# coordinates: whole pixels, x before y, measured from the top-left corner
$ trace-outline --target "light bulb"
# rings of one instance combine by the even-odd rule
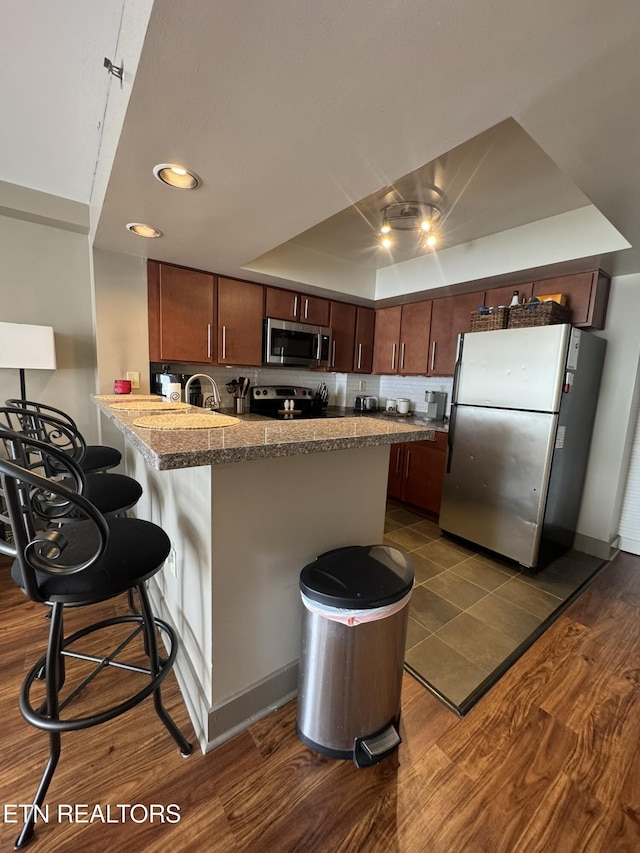
[[[392,244],[392,240],[388,237],[384,237],[381,241],[381,245],[385,248],[390,248]]]
[[[423,231],[428,232],[431,228],[431,223],[427,218],[423,219],[420,226]]]
[[[388,221],[385,214],[385,216],[383,219],[380,231],[382,234],[386,234],[390,232],[391,229]]]
[[[437,241],[437,240],[436,236],[432,234],[427,238],[426,242],[426,246],[430,248],[431,248],[436,245]]]
[[[171,170],[174,174],[181,176],[185,176],[187,174],[187,170],[181,167],[173,166],[172,165]]]

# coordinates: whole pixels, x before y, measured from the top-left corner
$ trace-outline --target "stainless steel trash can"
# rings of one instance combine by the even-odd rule
[[[308,747],[330,757],[353,760],[360,767],[376,763],[394,751],[402,741],[399,734],[400,703],[409,600],[414,580],[414,568],[410,557],[397,549],[381,545],[343,547],[322,555],[301,570],[300,589],[304,606],[296,720],[298,737]]]

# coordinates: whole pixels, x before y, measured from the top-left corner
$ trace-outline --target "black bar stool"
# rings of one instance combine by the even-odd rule
[[[83,437],[72,424],[43,413],[14,407],[0,407],[0,419],[4,420],[8,431],[14,435],[18,434],[39,442],[44,446],[30,445],[25,457],[21,459],[15,454],[20,453],[20,444],[15,445],[13,450],[8,450],[9,457],[20,465],[49,477],[57,476],[61,478],[69,475],[64,457],[60,462],[55,456],[47,457],[46,448],[53,447],[62,451],[81,468],[85,445]],[[142,486],[134,479],[125,475],[109,473],[87,473],[83,472],[84,486],[81,490],[84,495],[104,515],[124,514],[136,504],[142,495]],[[0,427],[0,438],[4,440],[6,447],[8,438]]]
[[[152,614],[145,583],[161,569],[170,551],[170,540],[160,526],[133,518],[105,518],[84,496],[62,484],[40,476],[10,461],[0,459],[0,521],[11,529],[11,538],[0,539],[0,552],[13,557],[12,577],[29,599],[52,607],[47,651],[27,673],[18,701],[25,720],[49,733],[49,758],[33,800],[32,808],[15,843],[16,849],[25,846],[33,836],[36,816],[43,803],[60,757],[62,733],[92,727],[124,714],[152,694],[156,712],[185,757],[193,750],[162,704],[161,685],[173,666],[177,651],[177,639],[172,627]],[[143,684],[124,700],[74,716],[69,709],[82,690],[109,667],[139,674]],[[91,624],[69,636],[64,637],[64,608],[91,605],[135,590],[140,603],[140,613],[116,617]],[[111,632],[117,625],[127,629],[125,640],[117,639],[115,650],[96,656],[76,650],[82,638],[101,632]],[[62,506],[72,507],[77,519],[51,529],[48,519]],[[31,695],[32,684],[44,675],[46,699],[35,707]],[[95,664],[92,672],[77,680],[78,660]],[[159,657],[157,638],[158,631],[164,637],[168,652],[166,657]],[[64,462],[64,453],[51,447],[49,453]],[[71,673],[64,663],[70,655],[75,660]],[[147,663],[143,668],[137,660],[144,652]],[[134,657],[128,661],[121,658],[129,651]]]
[[[82,469],[85,473],[93,473],[104,472],[117,466],[121,462],[122,454],[115,448],[104,445],[87,445],[82,438],[84,444],[83,455],[79,461]],[[52,406],[35,401],[13,398],[5,400],[5,406],[35,412],[46,415],[50,415],[70,425],[74,431],[81,435],[76,423],[70,415],[63,411]]]

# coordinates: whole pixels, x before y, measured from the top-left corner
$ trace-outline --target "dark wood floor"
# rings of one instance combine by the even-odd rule
[[[404,676],[402,732],[404,740],[397,755],[368,770],[316,756],[301,745],[295,735],[295,706],[293,702],[209,754],[182,758],[155,716],[149,701],[122,718],[98,728],[64,735],[62,758],[49,793],[50,822],[40,823],[31,849],[45,853],[126,850],[145,851],[396,851],[440,853],[483,853],[637,851],[640,845],[640,559],[622,553],[466,717],[459,719],[408,676]],[[12,586],[5,563],[0,565],[0,850],[10,850],[19,827],[9,804],[29,803],[45,760],[47,735],[30,727],[19,714],[17,698],[22,678],[45,640],[47,625],[42,608],[27,602]],[[57,823],[54,817],[59,804],[72,805],[111,807],[111,823]],[[180,823],[144,822],[143,817],[150,804],[180,806]],[[167,703],[181,725],[189,725],[172,675],[166,693]],[[118,805],[141,805],[120,823]]]

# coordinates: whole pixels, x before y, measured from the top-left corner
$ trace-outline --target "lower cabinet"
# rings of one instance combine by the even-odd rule
[[[439,515],[446,461],[447,447],[447,433],[437,432],[434,441],[422,441],[391,445],[388,485],[388,497],[398,500],[434,515]]]

